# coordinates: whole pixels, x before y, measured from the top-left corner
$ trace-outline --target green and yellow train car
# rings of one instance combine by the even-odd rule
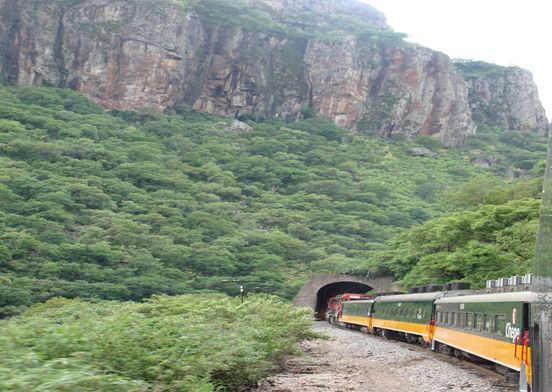
[[[433,331],[433,320],[432,315],[433,311],[434,301],[442,297],[444,293],[441,292],[397,295],[383,296],[376,298],[375,309],[372,319],[372,329],[374,333],[379,333],[385,335],[390,331],[400,336],[405,337],[407,341],[412,342],[418,341],[427,344],[431,342]]]
[[[339,325],[347,327],[355,327],[367,332],[371,332],[372,324],[372,317],[374,300],[358,300],[356,301],[352,301],[344,302],[341,314],[339,318]]]
[[[507,293],[484,294],[442,298],[435,301],[435,328],[433,340],[433,348],[438,349],[443,345],[454,349],[461,354],[468,356],[475,356],[498,364],[510,369],[524,373],[527,378],[529,385],[531,376],[531,351],[529,340],[530,303],[536,301],[536,294],[532,292],[511,292]]]

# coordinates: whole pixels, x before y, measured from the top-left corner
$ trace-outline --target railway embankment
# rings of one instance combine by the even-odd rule
[[[255,392],[312,392],[323,391],[332,392],[355,391],[388,392],[437,392],[441,391],[454,392],[498,392],[515,391],[515,387],[505,384],[501,375],[472,364],[432,352],[415,345],[387,340],[355,331],[341,329],[322,322],[317,322],[313,328],[328,335],[329,339],[309,341],[302,343],[305,356],[289,358],[285,363],[282,372],[267,379]]]

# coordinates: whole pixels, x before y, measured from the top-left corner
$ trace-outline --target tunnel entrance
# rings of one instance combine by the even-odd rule
[[[322,311],[322,318],[324,315],[325,307],[329,298],[338,294],[347,292],[352,293],[364,293],[371,290],[377,292],[387,292],[396,290],[393,282],[393,278],[389,276],[367,277],[345,274],[336,274],[312,273],[310,278],[303,286],[293,299],[293,305],[297,307],[307,307],[312,309],[313,313]]]
[[[316,299],[315,314],[319,319],[324,320],[325,316],[325,313],[329,299],[339,294],[348,293],[365,293],[374,289],[369,285],[357,282],[348,282],[335,282],[324,286],[319,289],[317,293]]]

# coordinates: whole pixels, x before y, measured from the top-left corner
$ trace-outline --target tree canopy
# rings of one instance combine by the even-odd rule
[[[57,296],[115,300],[140,300],[155,294],[179,294],[199,291],[237,293],[236,285],[221,284],[222,279],[248,279],[262,282],[257,290],[268,288],[274,293],[290,299],[312,271],[394,272],[402,278],[407,271],[377,266],[378,252],[389,247],[389,241],[410,227],[477,203],[495,203],[506,183],[504,176],[540,176],[546,148],[546,139],[529,135],[505,137],[501,130],[485,129],[462,149],[444,150],[426,138],[411,142],[350,133],[321,118],[312,117],[293,123],[261,118],[250,122],[252,132],[233,131],[229,119],[198,113],[183,105],[163,113],[146,108],[133,112],[107,112],[78,93],[58,88],[0,87],[0,315],[8,316],[31,304]],[[417,143],[436,149],[437,157],[412,156],[408,151]],[[517,187],[512,184],[508,201],[527,193],[528,181]],[[493,155],[495,164],[487,168],[472,159],[482,154]]]

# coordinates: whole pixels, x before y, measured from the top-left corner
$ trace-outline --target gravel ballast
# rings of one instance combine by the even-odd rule
[[[329,339],[304,342],[302,346],[306,356],[289,358],[284,365],[283,372],[269,378],[255,391],[260,392],[303,392],[326,391],[333,392],[344,391],[403,392],[429,392],[448,391],[469,392],[514,391],[518,388],[504,384],[502,376],[462,361],[432,352],[419,346],[387,340],[355,331],[337,328],[324,322],[316,322],[314,329],[328,335]]]

